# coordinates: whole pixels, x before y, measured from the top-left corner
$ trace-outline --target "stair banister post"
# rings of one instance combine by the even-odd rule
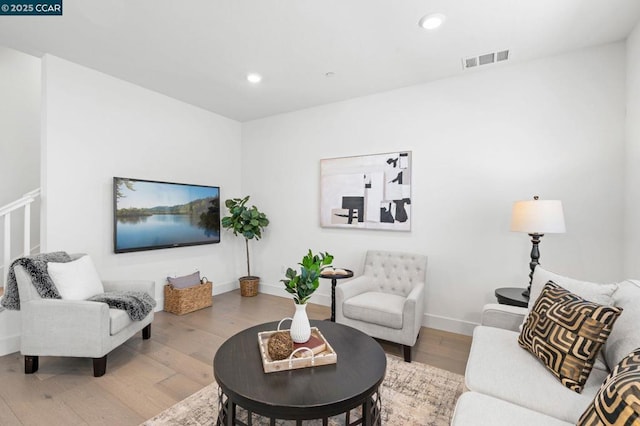
[[[23,256],[30,256],[30,229],[31,203],[33,200],[24,206],[24,249]]]
[[[10,254],[11,232],[11,219],[10,217],[11,213],[7,212],[4,216],[4,241],[3,264],[4,268],[3,272],[3,276],[7,275],[10,259]],[[4,278],[2,281],[4,285]]]

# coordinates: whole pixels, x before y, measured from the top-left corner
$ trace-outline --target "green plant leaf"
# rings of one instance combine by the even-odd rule
[[[246,204],[249,200],[249,196],[248,197],[227,199],[225,205],[229,211],[229,215],[222,218],[221,222],[221,226],[226,229],[231,230],[236,237],[239,233],[247,240],[254,239],[261,239],[263,229],[269,224],[265,214],[260,212],[256,206],[247,207]],[[248,249],[247,251],[247,267],[250,263]],[[251,274],[248,266],[247,271],[247,275]],[[254,220],[257,218],[264,218],[264,220]]]
[[[287,280],[281,280],[285,285],[285,290],[294,295],[295,302],[299,304],[303,304],[307,302],[312,295],[319,287],[320,270],[333,262],[333,256],[327,252],[316,255],[315,256],[310,249],[298,265],[301,267],[299,272],[291,268],[287,268],[286,274]]]

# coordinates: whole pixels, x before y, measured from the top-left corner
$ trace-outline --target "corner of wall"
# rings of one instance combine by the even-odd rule
[[[624,196],[625,204],[623,210],[623,254],[623,269],[626,277],[640,277],[640,264],[636,261],[640,255],[640,224],[637,218],[637,213],[640,209],[640,170],[636,167],[640,159],[640,21],[630,34],[626,42],[626,110],[625,135]]]

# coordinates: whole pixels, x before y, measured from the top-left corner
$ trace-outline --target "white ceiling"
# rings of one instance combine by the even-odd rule
[[[463,72],[461,58],[510,48],[508,64],[625,39],[640,18],[640,0],[189,0],[63,0],[63,17],[0,16],[0,44],[37,56],[48,53],[103,72],[239,121],[244,121],[430,81],[467,72],[480,72],[505,63]],[[430,33],[418,27],[417,22],[424,14],[440,12],[447,16],[445,26]],[[263,81],[257,86],[245,81],[248,71],[263,74]]]

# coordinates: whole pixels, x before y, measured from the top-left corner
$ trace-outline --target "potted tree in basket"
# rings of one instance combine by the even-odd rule
[[[291,268],[287,268],[286,275],[287,279],[280,280],[285,284],[285,290],[293,295],[296,310],[291,325],[290,332],[292,340],[296,343],[303,343],[309,340],[311,333],[310,325],[306,311],[306,303],[319,286],[319,280],[322,270],[330,266],[333,260],[333,256],[327,252],[314,255],[309,248],[307,255],[305,255],[300,263],[300,274],[295,270]]]
[[[229,199],[225,201],[225,205],[229,211],[230,215],[223,218],[221,222],[222,227],[231,230],[235,236],[240,234],[245,238],[245,242],[247,266],[247,276],[241,277],[239,279],[242,296],[256,296],[259,281],[259,277],[251,275],[248,240],[253,239],[259,240],[262,236],[262,231],[268,226],[269,222],[265,214],[259,211],[255,205],[247,207],[249,196],[246,197]]]

